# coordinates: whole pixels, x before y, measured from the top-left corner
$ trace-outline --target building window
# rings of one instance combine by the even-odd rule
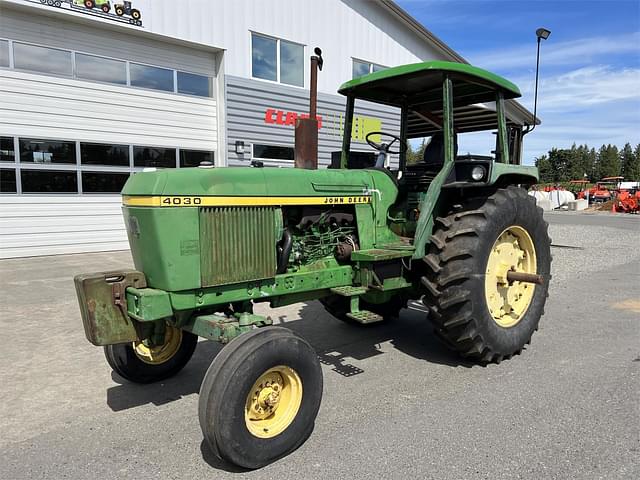
[[[178,71],[177,74],[177,89],[178,93],[206,97],[211,97],[211,79],[206,76]]]
[[[44,170],[39,169],[35,170],[21,169],[21,175],[22,193],[77,193],[77,174],[75,170],[71,171],[66,171]]]
[[[179,155],[180,159],[180,167],[195,167],[199,166],[201,162],[206,161],[214,163],[214,152],[210,151],[184,150],[182,148]]]
[[[78,52],[73,53],[75,67],[72,61],[72,52],[55,48],[22,43],[13,41],[14,68],[41,73],[69,76],[77,79],[102,82],[125,86],[130,86],[197,96],[213,97],[212,76],[202,75],[179,71],[173,69],[140,64]],[[10,67],[10,41],[0,39],[0,67]],[[287,76],[286,82],[298,81],[291,77],[289,64],[295,61],[295,53],[286,53],[285,69],[282,76]]]
[[[273,145],[253,144],[253,153],[252,157],[258,159],[271,160],[275,160],[294,161],[294,149],[295,148],[277,145]]]
[[[51,164],[49,163],[72,164],[76,164],[75,142],[48,140],[28,139],[20,138],[19,140],[20,162]]]
[[[76,78],[117,84],[126,85],[127,81],[126,68],[126,62],[91,55],[75,53],[75,72]]]
[[[39,46],[14,42],[13,44],[14,58],[14,68],[44,73],[69,76],[72,76],[72,60],[70,51],[62,50]]]
[[[16,184],[16,173],[15,169],[0,169],[0,193],[17,193]]]
[[[134,159],[134,166],[139,167],[176,168],[176,150],[169,148],[135,146],[133,147]]]
[[[0,161],[5,162],[15,162],[14,141],[12,137],[0,137]]]
[[[129,160],[129,147],[126,145],[115,145],[86,143],[80,143],[81,161],[82,165],[95,165],[118,166],[123,166],[128,167],[130,163]]]
[[[82,171],[82,187],[83,193],[120,193],[124,185],[129,177],[129,173],[99,172],[92,172]]]
[[[174,91],[174,81],[173,70],[134,63],[130,63],[130,82],[131,86],[157,90],[172,92]]]
[[[286,84],[303,87],[304,85],[304,71],[303,67],[304,59],[304,46],[284,41],[280,41],[280,82]]]
[[[353,61],[352,74],[352,78],[355,78],[388,68],[381,65],[369,62],[366,62],[354,59]]]
[[[304,46],[298,44],[253,33],[251,45],[252,51],[252,76],[256,78],[274,81],[285,84],[304,87]]]
[[[10,66],[9,55],[9,45],[7,40],[0,40],[0,66],[4,67],[8,67]]]

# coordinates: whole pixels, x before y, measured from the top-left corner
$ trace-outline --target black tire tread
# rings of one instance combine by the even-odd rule
[[[423,300],[429,311],[429,317],[434,325],[436,335],[440,338],[451,348],[466,358],[482,363],[498,363],[521,353],[522,349],[506,354],[494,351],[484,338],[471,304],[472,293],[468,285],[473,273],[467,262],[476,252],[482,234],[487,228],[488,219],[506,209],[500,208],[507,203],[521,205],[525,196],[528,202],[533,202],[534,212],[542,218],[542,210],[535,205],[535,200],[522,189],[514,186],[498,189],[488,197],[480,197],[467,199],[462,206],[462,211],[454,211],[444,217],[438,217],[435,222],[434,232],[431,238],[430,250],[424,258],[425,274],[421,279],[425,287]],[[548,233],[548,224],[543,219],[544,231]],[[548,295],[548,281],[546,284],[545,299]],[[535,331],[539,327],[536,320]],[[525,344],[531,343],[529,338]]]

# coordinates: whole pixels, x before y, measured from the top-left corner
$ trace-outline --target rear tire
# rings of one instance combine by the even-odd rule
[[[535,205],[535,199],[520,188],[509,187],[498,191],[487,197],[469,199],[446,216],[437,219],[428,254],[424,258],[427,274],[421,279],[425,289],[424,302],[430,311],[429,318],[434,324],[436,333],[450,347],[464,357],[484,363],[498,362],[521,352],[524,346],[529,343],[543,313],[548,291],[551,257],[547,223],[543,219],[542,210]],[[510,268],[523,272],[528,260],[530,272],[542,275],[544,279],[543,285],[525,284],[517,282],[495,284],[491,271],[494,265],[502,265],[506,272]],[[504,245],[513,250],[514,258],[523,257],[510,267],[508,258],[502,262],[500,250]],[[495,263],[495,254],[500,262]]]
[[[159,355],[154,358],[149,352],[154,350],[142,346],[139,342],[109,345],[105,346],[104,350],[107,361],[111,367],[118,375],[132,382],[146,384],[166,379],[178,373],[190,360],[195,350],[198,339],[197,335],[173,327],[167,326],[167,332],[180,337],[173,337],[169,350],[158,351]]]
[[[245,468],[254,469],[269,464],[297,449],[311,434],[321,401],[323,384],[321,368],[315,352],[307,342],[287,329],[279,327],[264,327],[241,335],[225,346],[213,361],[205,376],[201,387],[199,401],[199,420],[205,440],[215,454],[226,461]]]

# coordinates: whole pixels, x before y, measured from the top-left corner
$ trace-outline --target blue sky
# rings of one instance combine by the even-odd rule
[[[543,124],[525,138],[524,162],[529,163],[552,147],[570,147],[572,143],[587,144],[596,148],[605,142],[621,146],[628,141],[634,144],[640,143],[640,0],[397,0],[398,4],[472,64],[496,72],[515,82],[524,94],[519,101],[532,111],[533,104],[536,43],[535,30],[542,25],[553,32],[541,46],[541,61],[538,112]]]

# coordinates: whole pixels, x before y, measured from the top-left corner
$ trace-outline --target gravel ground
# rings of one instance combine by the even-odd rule
[[[101,351],[84,340],[71,278],[77,273],[130,267],[129,252],[49,257],[0,261],[0,327],[4,335],[0,350],[0,479],[67,478],[89,479],[164,478],[332,479],[355,478],[443,479],[640,478],[640,414],[639,409],[640,321],[640,217],[558,213],[547,215],[554,244],[551,292],[539,331],[523,354],[503,363],[486,367],[468,365],[437,341],[420,308],[405,310],[396,322],[364,328],[346,325],[327,315],[316,301],[272,310],[272,317],[309,340],[322,360],[325,383],[323,403],[312,436],[299,450],[272,465],[253,472],[242,472],[215,459],[203,444],[196,413],[199,384],[219,345],[201,341],[192,360],[182,373],[163,383],[146,386],[129,384],[110,372]]]
[[[633,262],[637,262],[640,257],[640,229],[633,230],[602,226],[595,228],[591,225],[565,225],[550,223],[549,234],[552,239],[553,267],[553,280],[554,286],[558,287],[567,282],[583,279],[588,281],[590,272],[613,268]],[[637,220],[640,227],[640,215]]]

